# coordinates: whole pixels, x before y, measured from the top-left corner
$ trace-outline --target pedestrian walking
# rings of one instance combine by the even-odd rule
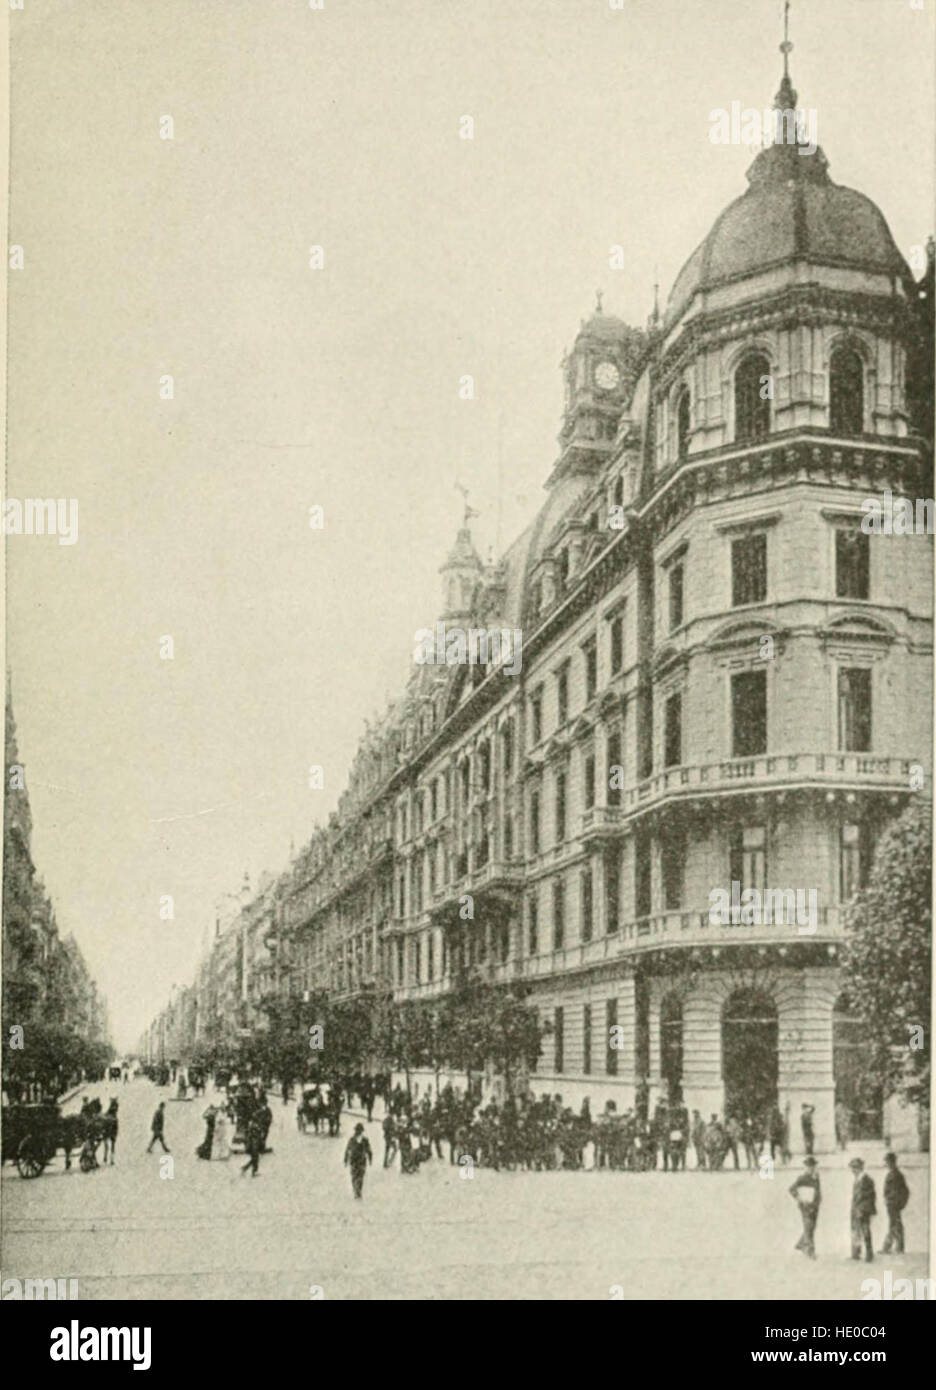
[[[213,1104],[209,1104],[202,1116],[206,1123],[206,1131],[202,1143],[196,1148],[196,1153],[199,1158],[206,1160],[210,1160],[212,1152],[212,1147],[218,1110]]]
[[[896,1155],[891,1151],[884,1155],[884,1160],[887,1171],[883,1182],[883,1194],[888,1220],[888,1230],[882,1249],[883,1253],[889,1253],[893,1250],[899,1254],[904,1254],[904,1231],[902,1219],[902,1212],[908,1202],[910,1193],[908,1185],[902,1172],[898,1167]]]
[[[392,1162],[397,1152],[397,1129],[396,1122],[392,1113],[388,1113],[384,1118],[382,1127],[385,1147],[383,1161],[383,1168],[388,1168]]]
[[[815,1136],[814,1131],[814,1116],[815,1106],[804,1102],[801,1106],[801,1125],[805,1155],[812,1155],[814,1151]]]
[[[367,1164],[373,1162],[373,1155],[369,1141],[364,1133],[364,1125],[359,1122],[355,1125],[354,1132],[346,1147],[343,1164],[350,1167],[353,1194],[356,1199],[362,1198],[364,1180]]]
[[[855,1176],[852,1196],[850,1217],[851,1221],[851,1257],[856,1260],[860,1259],[863,1245],[866,1263],[873,1261],[873,1251],[870,1221],[876,1213],[876,1195],[873,1180],[864,1170],[864,1162],[856,1157],[850,1161],[849,1166]]]
[[[264,1149],[265,1119],[259,1106],[254,1105],[246,1124],[245,1145],[249,1156],[248,1161],[241,1167],[241,1175],[250,1168],[252,1177],[258,1176],[260,1156]]]
[[[230,1123],[226,1105],[222,1104],[217,1109],[214,1128],[211,1158],[215,1160],[227,1160],[230,1156],[231,1150],[228,1136],[230,1127]]]
[[[164,1138],[165,1108],[165,1102],[160,1101],[151,1121],[151,1139],[147,1149],[147,1153],[151,1152],[154,1143],[158,1140],[165,1153],[170,1153]]]
[[[801,1215],[803,1228],[801,1236],[795,1247],[810,1258],[815,1259],[815,1232],[821,1200],[821,1191],[817,1160],[812,1156],[807,1156],[804,1161],[804,1172],[798,1176],[789,1190],[798,1203]]]

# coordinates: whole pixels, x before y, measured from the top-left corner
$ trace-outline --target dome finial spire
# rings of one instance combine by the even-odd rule
[[[603,289],[596,289],[595,293],[596,295],[596,304],[595,313],[601,314],[603,311],[602,305],[603,293]]]
[[[783,74],[780,87],[774,98],[774,110],[778,112],[796,111],[797,93],[793,87],[789,72],[789,53],[793,50],[793,45],[789,38],[789,20],[790,0],[785,0],[784,9],[784,38],[778,49],[783,55]]]
[[[793,45],[789,38],[789,22],[790,0],[785,0],[784,11],[784,39],[780,46],[780,50],[783,55],[784,61],[784,79],[789,80],[788,54],[793,50]]]

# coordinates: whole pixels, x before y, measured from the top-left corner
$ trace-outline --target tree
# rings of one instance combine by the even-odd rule
[[[466,976],[457,987],[451,1001],[451,1058],[453,1065],[467,1074],[470,1087],[472,1071],[483,1071],[489,1061],[503,1075],[507,1092],[511,1094],[518,1072],[523,1068],[532,1068],[540,1056],[542,1039],[547,1030],[527,1001],[527,992],[520,986],[506,987],[489,985],[473,976]]]
[[[533,1069],[541,1054],[543,1037],[546,1030],[537,1013],[526,1001],[526,993],[519,986],[493,991],[485,1041],[489,1057],[504,1077],[507,1094],[512,1095],[514,1079],[519,1069]]]
[[[869,1083],[882,1085],[885,1096],[898,1094],[908,1103],[925,1103],[929,1093],[929,1054],[932,840],[932,814],[930,805],[921,799],[913,801],[885,830],[878,841],[868,885],[856,894],[845,908],[846,937],[843,952],[843,984],[850,1007],[867,1024],[867,1049],[864,1060]]]

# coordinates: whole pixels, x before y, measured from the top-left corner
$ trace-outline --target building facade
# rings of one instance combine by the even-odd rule
[[[106,1048],[109,1033],[106,1000],[96,984],[73,936],[61,936],[52,903],[34,863],[32,849],[32,820],[25,766],[19,756],[9,679],[7,681],[5,712],[3,892],[3,1016],[8,1026],[42,1022],[67,1029],[89,1044]]]
[[[523,662],[421,661],[402,696],[363,741],[338,810],[272,888],[279,988],[382,999],[441,999],[466,967],[494,983],[524,983],[549,1030],[532,1088],[619,1109],[675,1094],[705,1114],[814,1104],[819,1142],[832,1140],[834,1100],[843,1099],[870,1137],[880,1123],[874,1104],[850,1091],[849,1052],[861,1039],[840,998],[842,907],[867,875],[877,832],[930,779],[932,536],[868,535],[861,527],[865,499],[931,496],[933,254],[917,283],[873,202],[832,180],[823,150],[771,143],[751,163],[747,190],[727,208],[677,276],[664,311],[639,330],[598,309],[582,326],[564,363],[565,409],[545,502],[533,523],[497,563],[482,563],[466,522],[441,570],[444,630],[520,630]],[[712,905],[734,893],[747,906],[720,921]],[[797,97],[785,74],[774,105],[793,110]]]

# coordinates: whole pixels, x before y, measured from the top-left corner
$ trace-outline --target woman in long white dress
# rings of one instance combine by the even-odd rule
[[[229,1134],[229,1118],[225,1107],[221,1106],[218,1110],[215,1122],[211,1157],[214,1159],[225,1160],[230,1157]]]

